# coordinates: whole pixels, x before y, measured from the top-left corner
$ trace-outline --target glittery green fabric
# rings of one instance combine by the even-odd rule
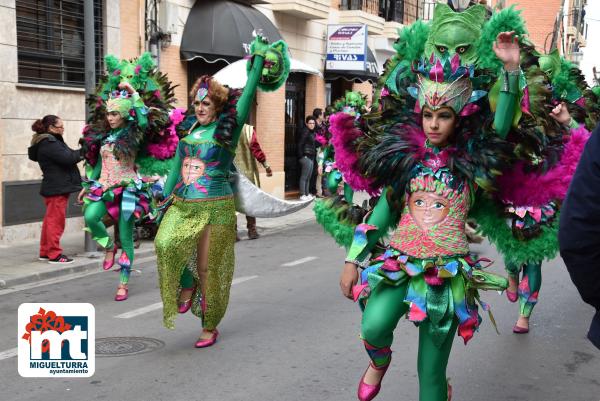
[[[192,312],[202,319],[203,328],[210,330],[215,329],[224,315],[227,307],[234,268],[235,220],[235,210],[234,199],[230,198],[201,201],[185,201],[176,199],[166,212],[155,239],[159,278],[159,284],[163,305],[163,324],[168,328],[174,328],[174,319],[178,312],[177,305],[180,288],[180,280],[184,269],[188,268],[193,275],[195,282],[200,283],[196,267],[197,246],[202,233],[206,226],[211,226],[208,260],[207,285],[206,292],[203,297],[200,291],[196,291],[192,305]],[[200,305],[204,302],[204,311]]]

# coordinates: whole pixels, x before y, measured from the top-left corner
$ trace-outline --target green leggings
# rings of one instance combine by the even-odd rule
[[[181,278],[180,283],[182,289],[187,289],[194,288],[195,286],[194,276],[192,274],[187,267],[183,271]]]
[[[133,215],[127,221],[120,217],[118,221],[119,235],[122,250],[126,254],[128,261],[125,261],[123,257],[119,258],[119,263],[121,264],[120,281],[121,284],[128,284],[130,273],[134,258],[133,232],[135,224],[135,219]],[[106,204],[102,201],[96,201],[87,205],[84,212],[85,225],[89,228],[93,237],[98,239],[105,238],[110,238],[102,219],[107,212]],[[109,240],[107,249],[112,249],[115,243]]]
[[[397,287],[381,284],[369,295],[362,319],[362,338],[374,365],[381,367],[389,363],[391,356],[390,347],[393,341],[393,332],[397,325],[399,320],[408,311],[408,305],[404,302],[408,285],[408,281]],[[435,346],[429,333],[429,320],[419,323],[419,344],[417,365],[419,380],[419,401],[447,401],[447,385],[446,370],[454,336],[458,325],[458,320],[455,318],[445,341],[440,348]]]
[[[518,295],[520,307],[520,315],[527,317],[530,317],[533,309],[537,303],[542,280],[541,271],[542,262],[540,261],[526,263],[520,266],[507,263],[506,265],[506,269],[509,275],[515,278],[519,281],[519,276],[522,270],[522,276],[518,286]]]

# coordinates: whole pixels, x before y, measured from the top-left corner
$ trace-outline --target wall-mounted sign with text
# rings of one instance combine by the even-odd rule
[[[341,25],[337,24],[328,26],[326,70],[345,70],[364,71],[366,67],[367,37],[367,30],[366,25]]]

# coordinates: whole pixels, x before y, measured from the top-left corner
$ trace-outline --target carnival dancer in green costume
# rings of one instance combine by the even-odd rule
[[[590,135],[584,124],[595,125],[597,114],[597,102],[576,67],[561,59],[556,51],[548,55],[530,57],[530,62],[540,67],[552,84],[552,91],[543,97],[552,99],[553,108],[545,124],[550,125],[553,121],[563,127],[553,139],[544,158],[527,158],[503,173],[499,180],[501,190],[493,196],[493,201],[483,198],[473,210],[473,215],[478,220],[481,231],[498,250],[503,257],[510,284],[505,293],[510,302],[519,302],[519,316],[513,328],[515,334],[524,334],[529,332],[531,314],[538,301],[542,280],[542,260],[552,260],[558,253],[558,219],[560,207],[584,147]],[[538,115],[542,107],[535,99],[541,96],[539,92],[530,96],[530,104],[526,113]],[[572,117],[570,109],[579,121]]]
[[[418,365],[420,401],[446,401],[452,393],[446,378],[446,368],[456,330],[466,343],[480,324],[477,302],[487,311],[488,306],[479,299],[478,289],[505,290],[507,283],[504,278],[484,272],[481,265],[469,253],[464,225],[474,198],[483,190],[492,190],[499,170],[506,167],[513,155],[513,147],[503,139],[510,128],[519,81],[515,75],[502,76],[502,89],[495,117],[490,111],[484,89],[487,76],[475,76],[474,67],[461,65],[459,55],[439,58],[432,55],[413,67],[418,72],[414,86],[407,80],[398,80],[416,100],[415,104],[404,98],[390,99],[382,113],[364,117],[370,122],[368,126],[357,127],[352,117],[340,112],[331,118],[333,134],[342,138],[335,157],[356,158],[345,165],[356,165],[358,172],[342,171],[358,187],[384,189],[366,223],[357,227],[340,280],[340,287],[345,296],[359,301],[363,311],[361,335],[371,361],[359,383],[358,398],[363,401],[373,399],[380,390],[382,378],[390,364],[393,332],[400,318],[405,315],[419,327],[419,348]],[[519,46],[511,32],[499,33],[494,50],[507,71],[519,71]],[[390,228],[394,229],[389,245],[383,248],[375,246]],[[359,281],[358,265],[365,266]],[[361,130],[369,130],[369,134],[361,135]]]
[[[366,212],[364,208],[353,204],[354,191],[351,186],[345,181],[342,173],[336,164],[345,162],[343,158],[336,158],[333,143],[339,140],[329,131],[329,141],[322,143],[324,150],[323,173],[328,190],[331,195],[324,199],[320,199],[316,201],[313,209],[318,223],[330,234],[339,245],[349,247],[352,241],[355,226],[361,222]],[[333,107],[334,112],[342,112],[354,117],[357,123],[360,124],[361,116],[367,113],[366,104],[366,96],[358,92],[348,90],[343,97],[334,102]]]
[[[84,203],[84,218],[87,230],[91,232],[93,239],[107,250],[102,268],[109,270],[113,266],[117,249],[115,241],[111,239],[102,220],[107,213],[118,225],[122,252],[118,260],[120,268],[120,282],[115,298],[116,302],[128,299],[128,284],[134,257],[133,232],[135,221],[150,213],[152,198],[152,183],[142,178],[141,174],[152,175],[165,173],[164,165],[174,154],[178,139],[169,116],[173,99],[173,90],[165,75],[158,73],[149,52],[136,59],[120,61],[109,54],[105,59],[108,74],[99,83],[97,93],[88,99],[91,116],[84,130],[82,141],[86,163],[87,180],[83,184],[84,188],[80,196]]]
[[[175,316],[190,309],[194,314],[202,319],[202,331],[195,346],[199,348],[211,346],[216,342],[218,334],[217,327],[224,315],[227,307],[234,268],[235,225],[236,221],[233,191],[229,181],[231,166],[242,128],[247,118],[257,87],[263,90],[275,90],[286,81],[289,70],[289,60],[285,43],[280,41],[270,45],[259,35],[251,45],[252,58],[248,61],[248,80],[242,92],[222,86],[209,76],[202,76],[196,83],[190,94],[193,99],[196,120],[189,132],[180,142],[173,165],[165,186],[165,200],[161,207],[166,210],[155,239],[158,262],[159,282],[163,306],[164,326],[173,329]]]

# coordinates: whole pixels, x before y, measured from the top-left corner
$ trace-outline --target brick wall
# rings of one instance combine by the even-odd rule
[[[324,79],[318,76],[309,74],[306,78],[306,87],[305,107],[306,115],[310,114],[316,108],[320,108],[324,111],[326,105],[325,102],[325,83]]]
[[[181,47],[172,45],[161,51],[160,58],[160,70],[163,72],[168,74],[169,79],[173,85],[180,85],[175,88],[175,96],[177,100],[176,106],[178,107],[187,108],[188,102],[187,67],[186,62],[180,60],[179,52]]]
[[[140,25],[140,10],[142,10],[144,6],[144,1],[140,0],[122,0],[120,3],[120,10],[121,22],[120,26],[121,44],[121,58],[128,59],[139,56],[143,50],[143,39],[141,35],[142,30]]]
[[[562,0],[546,0],[542,1],[536,0],[507,0],[505,3],[507,7],[511,5],[515,5],[517,9],[522,10],[522,16],[526,22],[526,26],[529,32],[529,38],[536,46],[539,51],[544,51],[544,46],[546,43],[546,50],[549,50],[555,20],[562,4]]]
[[[260,166],[262,189],[280,198],[284,198],[285,186],[284,163],[285,141],[285,127],[284,123],[285,101],[285,85],[274,92],[262,92],[258,91],[256,97],[256,122],[255,124],[257,136],[260,144],[274,173],[273,177],[265,178],[264,171]]]

